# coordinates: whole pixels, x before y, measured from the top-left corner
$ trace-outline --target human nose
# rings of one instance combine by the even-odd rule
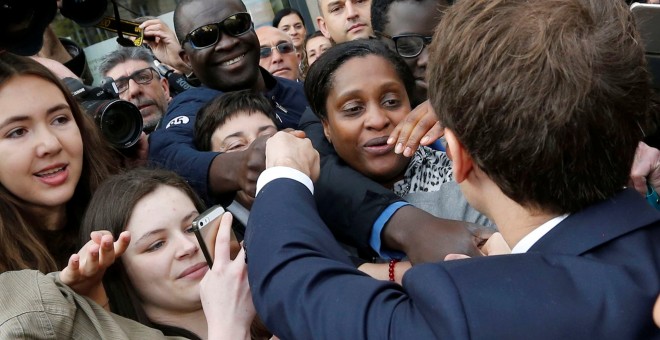
[[[390,124],[390,120],[386,113],[379,109],[374,108],[370,108],[367,112],[365,122],[365,127],[370,130],[380,131],[387,128]]]
[[[283,57],[282,55],[276,47],[272,47],[271,50],[272,51],[271,58],[271,63],[275,64],[283,61]]]
[[[131,79],[128,80],[128,89],[124,92],[121,94],[125,96],[123,98],[120,96],[121,99],[130,101],[132,99],[139,97],[142,93],[141,85],[131,78]]]
[[[346,1],[346,9],[347,19],[350,19],[358,17],[358,13],[354,7],[354,5],[352,1]]]
[[[429,54],[428,51],[427,46],[423,46],[422,50],[417,60],[417,66],[420,67],[426,68],[426,67],[428,63]]]
[[[43,157],[56,154],[63,148],[60,142],[58,137],[47,128],[43,128],[38,134],[38,139],[36,147],[36,153],[38,157]]]
[[[188,235],[182,233],[179,237],[179,245],[177,250],[176,258],[182,258],[194,255],[199,249],[198,243],[192,234]]]

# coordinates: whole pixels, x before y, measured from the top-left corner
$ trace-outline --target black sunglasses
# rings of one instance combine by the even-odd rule
[[[421,54],[425,46],[429,45],[432,41],[432,36],[426,36],[424,35],[411,33],[407,34],[402,34],[394,36],[390,36],[384,33],[380,32],[376,32],[376,36],[381,36],[393,40],[395,44],[395,48],[397,53],[402,57],[407,58],[412,58],[416,57]]]
[[[294,51],[294,47],[293,44],[286,42],[282,42],[273,47],[261,47],[260,50],[260,58],[262,59],[270,57],[272,54],[272,50],[276,48],[280,54],[285,54],[290,53]]]
[[[193,49],[203,49],[215,45],[220,39],[222,30],[226,34],[235,37],[245,34],[252,29],[253,25],[250,14],[245,12],[241,12],[232,15],[216,23],[208,24],[197,28],[188,33],[182,43],[183,45],[188,41]]]

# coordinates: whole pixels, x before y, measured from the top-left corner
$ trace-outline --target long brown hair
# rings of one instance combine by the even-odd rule
[[[125,230],[135,207],[140,200],[160,188],[166,186],[172,187],[181,191],[191,200],[198,211],[202,212],[205,208],[204,204],[185,180],[173,172],[159,169],[135,169],[112,176],[99,187],[89,204],[80,228],[80,243],[88,242],[90,233],[97,230],[109,230],[116,239]],[[140,304],[134,288],[127,276],[120,258],[107,270],[103,280],[105,289],[109,298],[111,310],[120,315],[160,329],[163,326],[153,324],[148,318]],[[168,327],[168,332],[182,333],[191,338],[189,332],[173,327]]]
[[[39,216],[29,214],[25,202],[0,184],[0,272],[23,269],[37,269],[43,272],[51,272],[62,268],[66,263],[69,255],[76,251],[76,238],[83,212],[93,192],[103,180],[116,170],[112,151],[103,139],[93,121],[84,113],[66,87],[45,67],[31,59],[5,52],[0,54],[0,91],[11,78],[28,75],[36,76],[53,84],[61,91],[65,98],[80,132],[83,144],[83,163],[82,172],[73,196],[66,205],[67,222],[64,229],[54,232],[45,231]]]

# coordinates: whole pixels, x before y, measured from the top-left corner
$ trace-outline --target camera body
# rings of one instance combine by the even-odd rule
[[[101,87],[93,87],[87,86],[78,80],[73,78],[63,78],[64,83],[86,112],[86,113],[92,117],[105,139],[118,149],[126,149],[131,147],[139,141],[143,126],[142,116],[138,108],[130,102],[119,99],[114,81],[105,81]]]

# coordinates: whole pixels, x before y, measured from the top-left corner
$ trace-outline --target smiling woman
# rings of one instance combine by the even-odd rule
[[[43,272],[57,271],[66,265],[69,255],[76,252],[76,238],[82,213],[94,190],[114,169],[110,151],[100,136],[95,126],[81,110],[66,88],[45,68],[31,59],[16,56],[9,53],[1,53],[0,58],[0,160],[0,263],[0,272],[21,269],[37,269]]]

